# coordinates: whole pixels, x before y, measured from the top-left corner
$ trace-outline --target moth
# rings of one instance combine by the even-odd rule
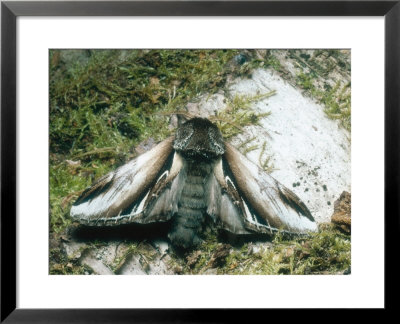
[[[237,235],[258,234],[270,234],[279,230],[290,233],[303,233],[317,230],[317,226],[311,213],[305,204],[291,191],[250,161],[230,144],[225,142],[218,127],[207,119],[197,117],[184,122],[177,130],[175,136],[166,139],[150,150],[101,178],[90,187],[86,189],[73,205],[70,213],[73,218],[82,224],[90,226],[112,226],[132,223],[147,224],[158,222],[171,222],[168,236],[173,246],[184,249],[192,248],[200,243],[205,224],[211,223],[215,227]]]

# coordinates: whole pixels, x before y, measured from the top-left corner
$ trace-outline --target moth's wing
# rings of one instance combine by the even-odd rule
[[[251,234],[252,232],[247,229],[244,215],[238,203],[240,201],[240,197],[237,191],[232,189],[232,187],[226,181],[223,168],[223,162],[220,158],[214,165],[212,174],[210,175],[206,185],[207,213],[213,220],[218,227],[235,234]]]
[[[133,222],[140,223],[146,223],[158,221],[166,221],[172,216],[170,211],[175,208],[174,203],[177,205],[176,193],[172,193],[171,189],[177,187],[177,181],[182,162],[172,148],[173,136],[160,143],[152,149],[101,178],[95,183],[84,191],[71,208],[70,216],[84,224],[101,226],[108,225],[116,225]]]
[[[215,168],[216,172],[223,173],[223,177],[219,176],[216,177],[221,186],[225,188],[230,197],[239,210],[244,219],[243,224],[247,230],[258,232],[268,232],[278,229],[294,233],[302,233],[312,231],[317,231],[317,226],[309,210],[299,197],[260,168],[245,157],[230,144],[226,144],[226,151],[222,158],[222,171]]]

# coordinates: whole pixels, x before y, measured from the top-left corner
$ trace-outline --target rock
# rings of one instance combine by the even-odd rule
[[[169,245],[168,241],[164,240],[155,240],[154,239],[153,244],[162,256],[166,254],[167,253],[169,249]]]
[[[224,99],[225,100],[225,96],[219,93],[217,93],[211,96],[208,95],[202,96],[198,102],[194,102],[186,104],[186,109],[190,115],[194,116],[207,118],[214,115],[219,110],[225,107]]]
[[[166,275],[175,274],[173,273],[175,272],[170,269],[169,268],[164,261],[164,259],[160,259],[158,256],[156,259],[150,261],[147,271],[147,274],[150,275]]]
[[[170,119],[170,121],[169,126],[168,126],[170,130],[176,129],[179,125],[178,123],[178,119],[177,115],[172,115]]]
[[[139,256],[135,255],[130,255],[130,256],[126,258],[125,262],[121,265],[115,273],[117,274],[124,275],[146,275],[147,273],[143,267],[140,261]]]
[[[135,149],[135,150],[138,154],[142,154],[148,151],[156,145],[156,143],[154,139],[150,137],[151,138],[146,139],[146,140],[141,142]]]
[[[87,249],[81,253],[83,254],[79,260],[79,261],[81,265],[85,265],[89,267],[93,270],[94,274],[103,275],[112,275],[114,274],[111,269],[104,264],[101,259],[98,259],[97,255],[97,251],[94,249]]]
[[[69,242],[67,243],[63,243],[63,248],[69,260],[78,260],[80,257],[81,259],[82,251],[86,248],[86,244],[85,243],[73,242]]]
[[[208,269],[201,274],[208,275],[217,275],[217,269],[215,268],[210,268]]]
[[[94,274],[104,274],[108,275],[115,274],[147,274],[151,275],[168,274],[173,274],[174,272],[168,265],[168,242],[159,239],[151,244],[145,242],[135,245],[131,243],[116,241],[110,241],[105,244],[95,245],[71,240],[69,243],[62,243],[62,247],[65,254],[71,262],[76,263],[83,266],[87,266],[92,269]]]
[[[247,253],[249,255],[260,253],[262,253],[268,250],[273,244],[272,242],[251,242],[248,244],[248,248]]]
[[[347,233],[351,233],[351,195],[348,191],[343,191],[339,198],[335,201],[334,206],[334,212],[331,218],[331,222],[337,226],[338,228]]]
[[[136,249],[129,254],[115,272],[117,274],[125,275],[142,274],[152,275],[169,274],[173,274],[173,271],[167,266],[166,262],[168,259],[164,257],[166,252],[168,248],[168,244],[165,248],[165,244],[161,244],[161,251],[166,248],[162,255],[157,248],[154,248],[151,244],[142,242],[138,245]],[[158,245],[153,243],[154,246]]]

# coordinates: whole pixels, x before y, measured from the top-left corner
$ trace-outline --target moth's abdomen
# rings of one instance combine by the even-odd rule
[[[178,212],[176,217],[179,223],[186,227],[191,228],[199,228],[203,222],[204,218],[204,212],[206,205],[204,199],[204,187],[202,183],[193,183],[193,179],[189,176],[187,179],[182,192],[181,198],[178,205]]]
[[[178,203],[178,212],[174,215],[172,228],[169,234],[169,237],[173,244],[182,248],[188,248],[200,244],[201,242],[199,235],[202,229],[204,223],[206,206],[205,197],[205,181],[212,168],[206,164],[201,163],[197,165],[188,165],[187,173],[187,177],[184,184],[181,196]]]

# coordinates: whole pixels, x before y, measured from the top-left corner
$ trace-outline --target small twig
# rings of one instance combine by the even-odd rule
[[[264,170],[264,163],[262,161],[262,157],[265,151],[266,145],[266,141],[263,142],[263,143],[259,157],[259,162],[260,166],[262,166]]]
[[[113,147],[107,147],[103,148],[95,149],[94,150],[78,154],[73,157],[74,159],[79,158],[90,155],[94,155],[99,154],[111,152],[115,151],[115,148]]]
[[[257,138],[255,137],[253,137],[245,141],[241,144],[238,146],[239,151],[242,147],[243,147],[251,142]]]
[[[250,152],[258,149],[258,145],[255,145],[251,146],[245,149],[243,153],[245,155]]]

